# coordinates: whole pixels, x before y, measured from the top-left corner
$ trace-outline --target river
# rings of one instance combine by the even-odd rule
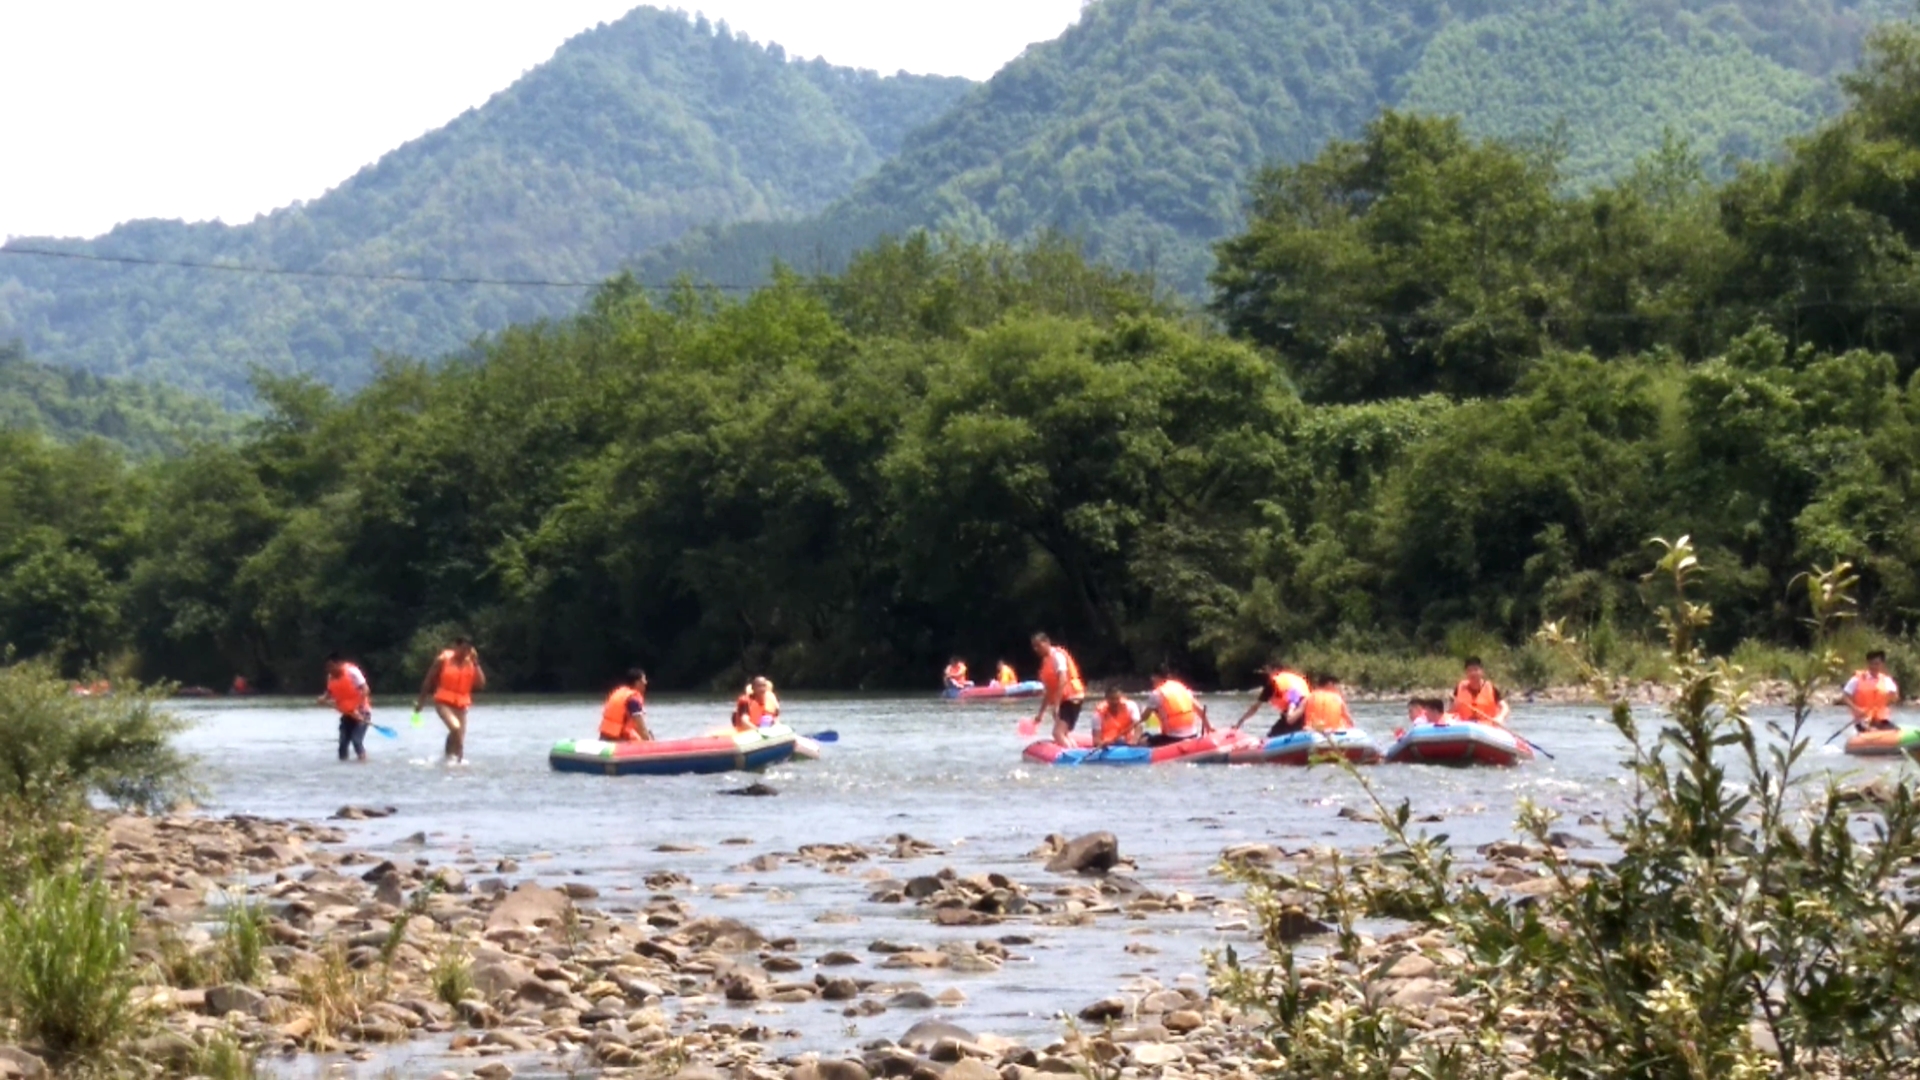
[[[345,824],[357,846],[380,852],[419,832],[433,863],[511,858],[521,865],[509,878],[580,879],[615,897],[644,898],[643,876],[667,868],[691,876],[702,913],[736,916],[774,936],[795,935],[804,957],[839,948],[859,952],[879,938],[927,943],[1017,932],[1034,940],[1013,951],[1024,959],[991,976],[932,972],[918,979],[929,993],[958,986],[969,1000],[943,1014],[976,1030],[1041,1041],[1059,1033],[1058,1011],[1078,1009],[1144,974],[1165,983],[1204,978],[1203,951],[1248,939],[1210,911],[1155,917],[1150,923],[1113,918],[1090,930],[1011,923],[995,928],[938,928],[913,905],[869,903],[860,871],[837,876],[794,863],[763,873],[740,868],[752,855],[820,842],[877,843],[903,832],[946,849],[895,873],[1000,871],[1032,884],[1049,878],[1028,854],[1049,833],[1115,832],[1142,882],[1154,890],[1229,895],[1234,888],[1208,874],[1223,848],[1248,841],[1358,848],[1378,842],[1379,827],[1340,816],[1341,808],[1369,805],[1358,785],[1338,768],[1171,766],[1150,769],[1052,768],[1025,763],[1014,726],[1028,711],[1012,703],[955,705],[933,698],[783,695],[786,719],[800,732],[838,731],[823,760],[783,765],[764,775],[776,798],[725,797],[744,777],[608,778],[553,773],[544,756],[555,739],[591,735],[599,704],[582,699],[489,697],[475,707],[466,768],[442,767],[438,722],[414,730],[398,709],[376,710],[376,721],[397,728],[397,740],[369,734],[370,764],[335,763],[335,719],[330,710],[280,698],[186,703],[180,711],[197,722],[181,743],[204,760],[209,811],[318,820],[347,805],[395,807],[391,818]],[[1520,706],[1513,725],[1555,754],[1509,770],[1384,766],[1366,771],[1382,797],[1445,818],[1439,829],[1464,848],[1511,836],[1516,802],[1524,797],[1564,812],[1569,823],[1619,804],[1626,791],[1625,746],[1595,706]],[[805,1033],[796,1049],[842,1050],[875,1035],[897,1036],[912,1019],[889,1015],[851,1022],[830,1004],[794,1006],[776,1022]],[[723,721],[729,704],[714,698],[664,697],[649,703],[650,723],[662,739],[696,735]],[[1356,705],[1356,721],[1384,742],[1403,712],[1385,705]],[[1210,700],[1215,718],[1236,718],[1250,698],[1224,695]],[[1837,768],[1862,764],[1825,747],[1817,760]],[[852,913],[858,922],[817,922],[825,912]],[[1158,953],[1127,952],[1144,934]],[[661,853],[662,844],[697,846],[698,852]],[[1812,725],[1817,739],[1832,729],[1824,714]]]

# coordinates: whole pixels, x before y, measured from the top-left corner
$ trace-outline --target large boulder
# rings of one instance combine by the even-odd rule
[[[976,1041],[974,1033],[953,1023],[935,1019],[928,1019],[914,1023],[897,1041],[900,1046],[917,1053],[928,1054],[943,1038],[970,1043]]]
[[[1071,840],[1045,864],[1048,871],[1059,873],[1104,873],[1118,864],[1120,856],[1117,838],[1110,832],[1102,831],[1084,835]]]
[[[758,949],[767,944],[767,939],[758,931],[735,919],[719,917],[703,917],[692,920],[677,929],[676,935],[698,946],[736,952]]]
[[[571,907],[571,901],[563,891],[527,882],[517,887],[503,899],[488,916],[487,927],[489,931],[507,929],[526,929],[552,926],[563,922]]]

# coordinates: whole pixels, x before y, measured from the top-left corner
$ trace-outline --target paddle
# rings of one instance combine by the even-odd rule
[[[1837,731],[1836,731],[1825,740],[1822,745],[1828,745],[1842,734],[1858,727],[1857,721],[1850,720]]]
[[[398,737],[398,732],[391,728],[386,726],[375,724],[369,724],[372,730],[385,737],[390,739],[394,739]]]
[[[1551,760],[1557,760],[1557,756],[1531,740],[1515,735],[1518,738],[1533,750],[1545,756]]]
[[[833,730],[828,730],[804,736],[820,743],[836,743],[840,740],[840,736],[838,732]]]
[[[1038,733],[1038,722],[1036,718],[1029,717],[1021,720],[1017,727],[1017,734],[1023,738],[1034,738]]]

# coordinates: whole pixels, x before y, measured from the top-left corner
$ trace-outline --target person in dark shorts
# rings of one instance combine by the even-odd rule
[[[364,675],[357,665],[347,661],[337,652],[326,658],[326,691],[316,699],[316,704],[331,704],[339,714],[339,734],[338,755],[341,762],[347,761],[350,749],[361,763],[367,760],[364,740],[371,723],[371,707],[370,690]]]

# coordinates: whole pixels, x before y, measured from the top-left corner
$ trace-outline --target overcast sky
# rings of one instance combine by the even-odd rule
[[[315,197],[379,155],[473,107],[549,56],[566,38],[636,6],[626,0],[0,0],[0,236],[93,236],[130,217],[243,220],[291,201]],[[964,4],[911,0],[697,0],[679,5],[801,57],[819,56],[847,66],[986,78],[1031,43],[1054,38],[1077,18],[1083,0],[970,0]]]

